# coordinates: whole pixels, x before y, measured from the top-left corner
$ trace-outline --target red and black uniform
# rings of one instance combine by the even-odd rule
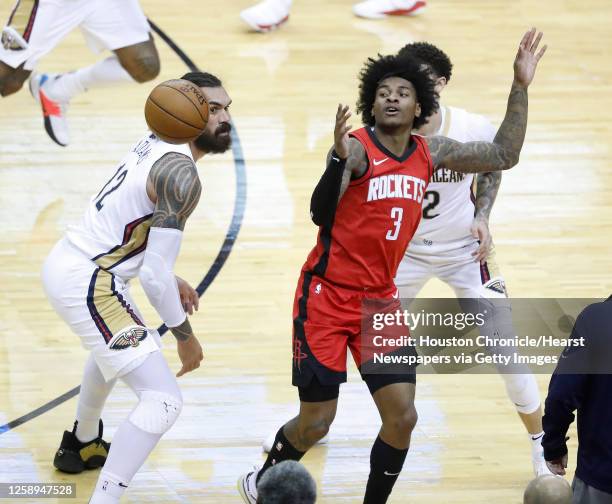
[[[393,280],[400,262],[421,218],[423,196],[433,172],[429,150],[424,138],[413,136],[404,154],[399,158],[385,148],[377,139],[372,128],[364,127],[349,134],[362,144],[366,152],[368,167],[364,175],[352,181],[339,202],[331,224],[320,227],[316,245],[310,253],[302,269],[295,296],[293,311],[294,324],[293,337],[293,385],[307,387],[315,375],[321,385],[335,385],[346,381],[346,356],[349,347],[359,368],[362,362],[360,339],[362,324],[362,303],[365,298],[394,299],[398,295]]]

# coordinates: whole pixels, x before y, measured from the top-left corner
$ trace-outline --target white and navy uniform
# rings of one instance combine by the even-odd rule
[[[93,196],[80,223],[69,227],[64,237],[55,246],[45,261],[42,276],[45,292],[56,311],[80,338],[84,347],[92,351],[97,364],[107,380],[128,372],[130,363],[149,353],[159,349],[159,337],[156,331],[147,330],[142,317],[129,294],[129,281],[138,275],[142,265],[155,206],[148,196],[146,188],[149,173],[154,163],[167,153],[178,152],[193,160],[189,146],[167,144],[150,133],[138,142],[121,162],[105,185]]]
[[[90,49],[96,52],[106,49],[111,51],[149,40],[150,26],[137,0],[18,0],[6,24],[12,28],[25,44],[25,49],[9,42],[3,34],[4,45],[0,46],[0,60],[15,69],[24,63],[24,70],[33,70],[40,59],[52,50],[75,28],[80,27]]]
[[[414,298],[430,278],[436,277],[450,285],[458,297],[479,297],[490,290],[492,295],[505,295],[505,286],[494,263],[492,251],[484,265],[475,262],[471,254],[479,247],[478,241],[471,235],[471,226],[475,215],[474,174],[459,173],[440,166],[435,172],[427,189],[423,203],[423,217],[399,267],[395,280],[402,298]],[[436,135],[441,135],[460,142],[481,141],[492,142],[496,134],[496,128],[483,116],[470,113],[462,109],[442,106],[441,110],[442,120],[440,128]]]

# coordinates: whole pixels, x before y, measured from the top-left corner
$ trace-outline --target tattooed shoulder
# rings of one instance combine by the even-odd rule
[[[183,230],[187,219],[197,205],[201,194],[201,183],[194,163],[189,157],[179,153],[173,152],[166,154],[154,163],[149,174],[149,178],[154,188],[157,199],[156,205],[152,220],[152,227],[163,227]]]

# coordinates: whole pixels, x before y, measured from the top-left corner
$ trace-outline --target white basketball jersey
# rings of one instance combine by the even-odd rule
[[[475,208],[474,203],[475,199],[472,190],[474,174],[458,173],[440,166],[435,172],[427,189],[423,202],[423,217],[410,244],[421,245],[432,245],[442,242],[473,241],[470,230],[473,221]],[[496,130],[487,118],[480,115],[472,114],[462,109],[441,106],[442,120],[440,130],[435,134],[444,136],[460,142],[479,141],[492,142],[496,134]]]
[[[126,280],[137,276],[142,263],[155,206],[147,195],[146,186],[150,170],[154,163],[167,153],[174,152],[184,154],[193,160],[189,145],[175,145],[164,142],[150,133],[138,142],[123,159],[110,179],[91,199],[87,211],[79,224],[68,228],[66,235],[68,240],[101,268],[111,272]]]

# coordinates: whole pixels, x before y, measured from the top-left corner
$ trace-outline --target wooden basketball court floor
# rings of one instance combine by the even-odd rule
[[[456,67],[442,102],[485,114],[499,125],[512,77],[512,61],[522,33],[533,24],[544,31],[549,48],[530,91],[530,123],[520,166],[505,174],[491,221],[499,262],[513,297],[604,297],[612,291],[611,269],[612,183],[609,160],[612,131],[610,124],[612,67],[606,50],[611,46],[612,5],[605,0],[566,1],[433,0],[421,18],[368,21],[352,17],[350,0],[296,0],[289,25],[269,35],[248,34],[237,15],[250,2],[141,0],[146,13],[202,68],[219,75],[234,101],[232,111],[243,157],[229,154],[200,161],[205,195],[187,227],[177,273],[196,285],[213,265],[233,219],[235,225],[245,202],[242,224],[229,257],[205,294],[192,323],[205,349],[203,367],[179,380],[186,400],[183,414],[133,481],[124,502],[239,503],[234,480],[254,463],[261,463],[260,442],[296,411],[297,394],[290,384],[291,306],[298,272],[317,235],[308,215],[309,195],[324,167],[324,155],[331,143],[336,103],[356,101],[356,73],[367,56],[392,51],[413,40],[430,40],[448,52]],[[50,142],[42,128],[41,114],[26,90],[0,102],[0,425],[20,417],[78,386],[86,353],[51,309],[42,292],[39,274],[44,257],[69,223],[79,219],[89,197],[106,181],[115,164],[144,130],[143,103],[153,83],[92,91],[77,98],[69,110],[74,142],[65,150]],[[532,473],[528,442],[498,375],[426,376],[419,377],[417,392],[418,423],[407,461],[390,503],[517,504]],[[369,468],[369,451],[380,422],[366,389],[354,371],[342,389],[338,415],[329,445],[315,447],[303,460],[317,480],[321,503],[359,503]],[[0,435],[0,482],[76,482],[78,497],[71,502],[86,502],[98,473],[67,476],[53,470],[51,463],[63,430],[71,426],[77,403],[75,397]],[[96,61],[77,31],[40,63],[45,71],[67,71]],[[103,414],[109,438],[135,402],[126,388],[118,385]],[[158,37],[163,69],[158,81],[180,76],[187,68]],[[151,326],[160,322],[137,287],[136,297]],[[439,282],[431,282],[421,295],[445,295],[451,292]],[[179,369],[173,341],[167,336],[165,354],[173,368]],[[569,479],[575,466],[576,436],[571,429]],[[0,14],[6,18],[12,2],[0,0]],[[549,377],[537,376],[543,396]]]

